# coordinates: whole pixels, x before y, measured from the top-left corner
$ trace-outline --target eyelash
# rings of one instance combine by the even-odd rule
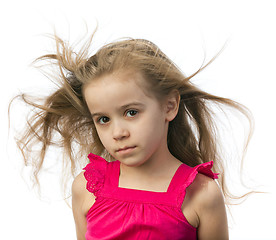
[[[135,111],[134,117],[138,112],[139,111],[132,109],[127,111],[126,110],[126,114],[129,112],[133,111],[134,113]],[[132,115],[131,117],[133,117]]]
[[[125,115],[128,115],[126,114],[130,112],[134,112],[136,113],[132,116],[130,116],[131,118],[138,114],[138,110],[130,109],[131,110],[127,110],[125,113]],[[100,124],[100,125],[104,125],[107,123],[101,123],[101,121],[103,118],[107,118],[109,121],[109,118],[105,116],[101,116],[103,117],[99,117],[96,122]]]

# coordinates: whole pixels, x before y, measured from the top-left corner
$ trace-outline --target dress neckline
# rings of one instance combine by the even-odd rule
[[[160,194],[164,194],[168,193],[174,184],[175,180],[176,182],[177,176],[180,172],[181,167],[184,165],[183,163],[179,165],[173,176],[167,189],[164,193],[164,191],[161,192],[157,191],[143,190],[139,189],[135,189],[129,188],[119,187],[119,183],[120,171],[121,164],[119,160],[116,160],[116,163],[115,186],[119,191],[139,192],[147,193]]]

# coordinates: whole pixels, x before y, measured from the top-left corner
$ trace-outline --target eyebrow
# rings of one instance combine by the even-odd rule
[[[118,110],[122,110],[130,107],[131,106],[136,106],[143,107],[146,105],[138,102],[131,102],[133,103],[129,103],[122,106],[118,108]],[[95,113],[91,113],[92,118],[96,116],[104,115],[106,114],[101,112],[97,112]]]

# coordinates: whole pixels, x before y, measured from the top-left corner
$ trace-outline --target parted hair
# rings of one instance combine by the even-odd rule
[[[187,76],[152,42],[142,39],[123,39],[107,44],[102,47],[91,56],[89,52],[94,40],[94,34],[85,42],[80,50],[76,52],[69,43],[54,35],[56,49],[54,53],[41,56],[34,61],[49,62],[57,67],[58,71],[55,78],[58,88],[40,103],[34,99],[23,93],[15,97],[20,99],[37,110],[27,121],[26,127],[20,136],[16,138],[17,144],[23,156],[25,164],[33,166],[33,180],[39,184],[39,173],[43,168],[46,152],[51,144],[62,148],[64,154],[63,161],[68,168],[63,170],[63,176],[69,175],[75,177],[77,173],[77,166],[85,163],[87,154],[91,152],[101,156],[110,161],[114,160],[110,154],[105,150],[99,138],[84,97],[83,90],[85,85],[106,74],[127,70],[137,71],[141,73],[145,80],[144,86],[146,90],[151,92],[161,102],[172,90],[177,90],[180,95],[179,111],[176,117],[169,124],[167,140],[169,150],[172,155],[184,163],[192,167],[202,163],[210,161],[214,162],[213,171],[220,173],[218,181],[227,202],[235,197],[228,189],[224,180],[224,161],[218,149],[217,128],[212,106],[217,105],[221,109],[225,106],[237,111],[247,118],[251,129],[247,139],[248,144],[252,131],[252,118],[249,110],[241,104],[230,99],[213,95],[198,88],[191,82],[192,78],[212,62],[215,57],[205,65],[200,67],[194,74]],[[41,148],[38,156],[33,157],[32,146],[40,143]]]

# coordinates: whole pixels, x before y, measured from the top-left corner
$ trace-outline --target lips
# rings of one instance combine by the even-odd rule
[[[128,146],[121,148],[120,147],[117,151],[116,149],[116,152],[121,152],[129,150],[127,149],[131,150],[129,149],[133,149],[137,146],[127,147]]]
[[[129,154],[133,154],[132,153],[136,147],[137,146],[133,146],[131,147],[126,147],[120,148],[117,150],[116,151],[117,153],[123,156],[128,156]]]

